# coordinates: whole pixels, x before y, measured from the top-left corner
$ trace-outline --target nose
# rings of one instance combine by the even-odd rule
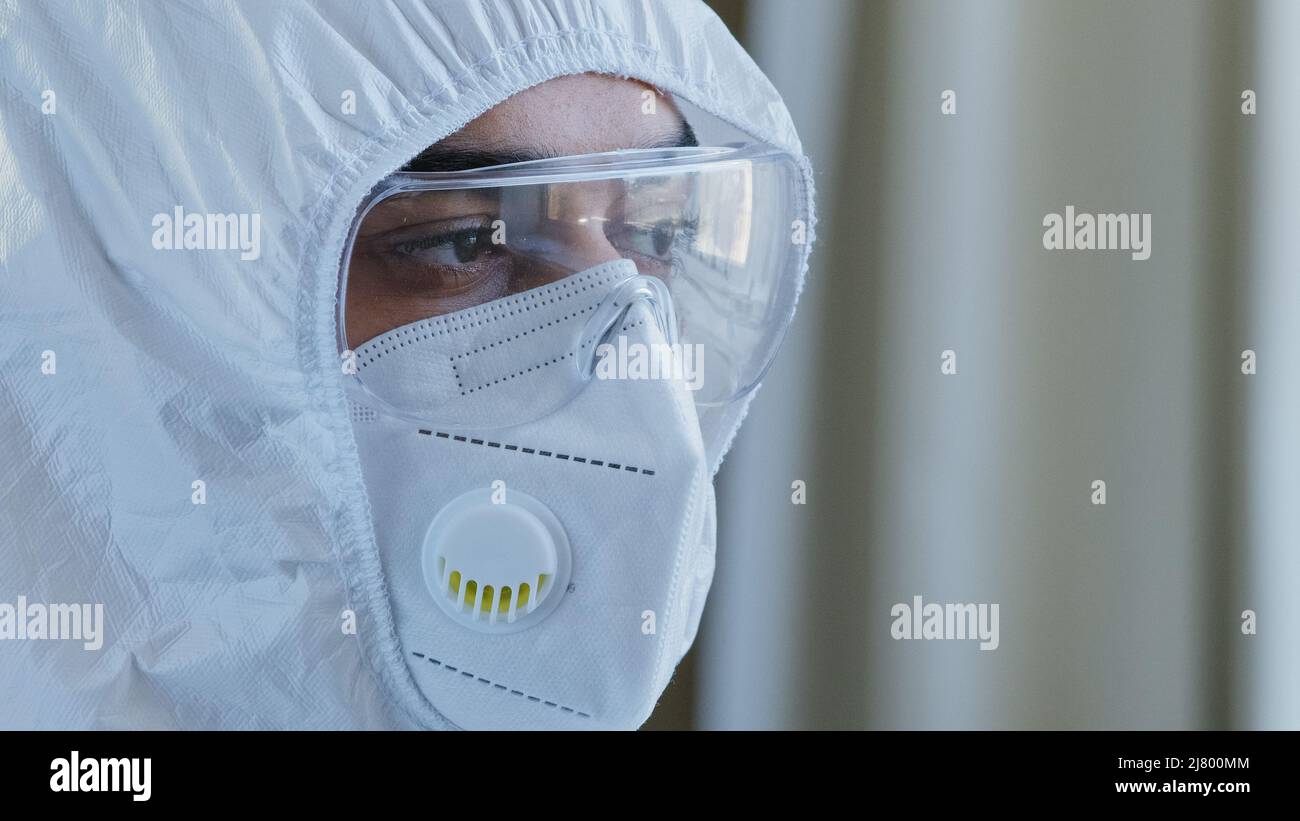
[[[610,242],[605,233],[603,218],[579,217],[572,220],[553,220],[544,227],[545,237],[533,243],[529,251],[521,253],[520,257],[527,260],[526,289],[539,287],[605,263],[622,259],[624,255]]]
[[[560,229],[558,239],[568,258],[568,264],[576,271],[584,270],[608,262],[621,259],[622,255],[607,238],[604,228],[605,219],[601,217],[578,217],[574,221],[564,223]]]
[[[606,233],[607,222],[617,214],[622,189],[619,183],[607,180],[553,185],[523,201],[527,209],[536,215],[533,234],[538,241],[528,254],[536,284],[544,284],[625,257],[610,240]]]

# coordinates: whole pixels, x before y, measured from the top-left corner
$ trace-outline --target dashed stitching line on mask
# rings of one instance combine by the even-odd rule
[[[515,378],[525,374],[573,357],[576,353],[571,351],[566,354],[535,364],[517,372],[496,379],[489,383],[485,383],[471,388],[465,389],[461,381],[460,375],[455,363],[451,363],[458,387],[461,391],[461,395],[465,396],[484,389]]]
[[[418,429],[419,434],[471,444],[551,458],[583,464],[651,476],[655,475],[655,471],[651,469],[566,454],[492,441],[452,434],[446,432]]]
[[[355,352],[361,367],[371,364],[385,354],[412,343],[444,335],[520,313],[568,299],[594,287],[599,283],[582,284],[600,272],[591,272],[560,281],[556,290],[545,294],[528,292],[475,309],[462,314],[428,319],[411,325],[376,345],[368,343]],[[428,328],[427,333],[398,342],[398,338],[418,333]],[[501,317],[481,318],[482,314],[500,312]],[[438,330],[434,329],[453,321],[457,323]],[[537,305],[524,304],[533,300]],[[369,357],[361,362],[362,356]]]
[[[463,396],[488,388],[550,365],[554,364],[574,356],[575,352],[571,351],[566,354],[531,366],[521,370],[496,379],[489,383],[484,383],[466,390],[462,382],[460,373],[453,359],[451,366],[458,388]],[[644,323],[644,319],[621,327],[623,333]],[[583,349],[591,344],[591,339],[582,343]]]
[[[532,702],[543,704],[550,707],[585,718],[591,718],[590,714],[558,703],[525,693],[463,670],[421,653],[413,651],[412,655],[427,661],[446,670],[491,686],[504,692],[524,698]]]
[[[520,332],[514,335],[488,343],[472,350],[462,352],[450,358],[454,361],[474,355],[491,348],[511,342],[535,332],[586,313],[597,308],[599,303],[594,303],[585,308],[579,309],[547,322]]]

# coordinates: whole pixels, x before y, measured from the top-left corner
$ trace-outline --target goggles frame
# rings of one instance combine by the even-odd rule
[[[791,204],[791,213],[805,222],[810,219],[810,203],[802,174],[797,171],[798,161],[789,152],[757,143],[732,143],[720,145],[671,148],[630,149],[532,160],[461,171],[415,172],[396,171],[379,182],[363,200],[352,220],[340,263],[340,278],[336,314],[336,332],[341,357],[354,351],[346,335],[346,308],[350,265],[360,226],[374,209],[392,197],[425,191],[450,191],[649,177],[724,169],[729,165],[746,166],[755,163],[779,162],[796,167],[790,177],[796,181],[798,201]],[[749,382],[728,399],[699,404],[715,406],[726,405],[751,393],[764,378],[789,327],[798,293],[797,289],[783,317],[770,355]],[[361,383],[362,393],[373,396],[354,369],[349,378]],[[401,411],[379,397],[374,397],[388,412]],[[806,247],[799,256],[800,267],[806,264],[808,251]],[[783,275],[797,275],[794,270]]]

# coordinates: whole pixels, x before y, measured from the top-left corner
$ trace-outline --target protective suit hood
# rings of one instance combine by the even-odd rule
[[[102,646],[90,652],[80,640],[0,640],[0,726],[94,728],[376,728],[449,726],[416,686],[393,625],[339,368],[335,318],[340,253],[357,205],[372,187],[414,155],[511,95],[552,77],[594,71],[640,79],[707,111],[758,141],[803,156],[782,99],[711,11],[691,0],[428,2],[386,4],[28,4],[0,9],[0,189],[0,423],[0,604],[103,604]],[[715,422],[709,455],[715,470],[745,409],[742,404]],[[223,215],[230,232],[185,232],[189,214]]]

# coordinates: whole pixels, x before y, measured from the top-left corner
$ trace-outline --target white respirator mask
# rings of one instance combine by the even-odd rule
[[[402,654],[427,701],[450,723],[468,729],[630,729],[644,722],[694,638],[714,569],[716,516],[712,480],[717,420],[750,393],[769,364],[793,311],[801,249],[789,232],[806,207],[797,166],[787,155],[750,147],[624,151],[516,164],[469,172],[403,173],[386,179],[361,208],[345,253],[339,315],[340,340],[354,427],[382,568]]]

